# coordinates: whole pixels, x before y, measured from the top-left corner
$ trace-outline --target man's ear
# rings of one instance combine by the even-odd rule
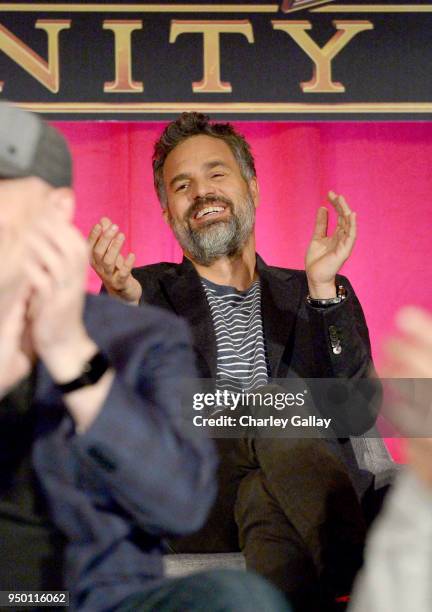
[[[249,187],[255,207],[256,208],[258,207],[259,203],[259,187],[256,176],[249,180]]]
[[[60,187],[62,188],[57,188],[52,191],[52,200],[53,204],[61,215],[68,221],[72,221],[75,209],[75,195],[72,189],[67,187]]]

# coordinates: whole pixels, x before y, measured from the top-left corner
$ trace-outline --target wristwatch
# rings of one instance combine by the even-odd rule
[[[320,299],[312,298],[309,294],[306,299],[308,304],[314,307],[321,308],[327,308],[336,304],[339,304],[347,298],[347,291],[343,285],[337,285],[337,293],[336,297],[325,299]]]
[[[78,377],[71,381],[66,383],[56,383],[55,386],[62,394],[66,394],[84,387],[92,385],[99,381],[100,379],[106,372],[110,366],[110,362],[104,353],[98,351],[91,359],[84,364],[83,371]]]

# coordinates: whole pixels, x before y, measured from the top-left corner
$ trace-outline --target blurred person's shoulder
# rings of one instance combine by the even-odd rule
[[[94,339],[105,345],[121,341],[132,343],[144,339],[151,343],[167,341],[171,344],[174,342],[190,344],[190,337],[188,329],[184,321],[179,317],[164,309],[147,304],[142,304],[138,306],[129,305],[116,298],[104,294],[98,295],[86,294],[84,317],[85,324]]]

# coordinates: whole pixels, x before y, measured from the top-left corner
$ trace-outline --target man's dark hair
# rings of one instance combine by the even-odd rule
[[[184,112],[178,119],[168,124],[159,140],[155,143],[153,157],[153,172],[155,188],[159,199],[164,208],[167,204],[167,196],[163,182],[163,168],[167,155],[180,143],[193,136],[200,135],[206,135],[223,140],[230,148],[239,165],[242,176],[248,183],[256,174],[254,159],[249,145],[242,135],[238,133],[230,123],[210,123],[209,116],[195,112]]]

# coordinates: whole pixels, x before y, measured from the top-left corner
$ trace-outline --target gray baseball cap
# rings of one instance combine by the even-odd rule
[[[69,187],[72,183],[72,161],[68,145],[60,133],[37,115],[23,110],[5,102],[0,102],[0,178],[20,178],[32,176],[38,176],[54,187]]]

